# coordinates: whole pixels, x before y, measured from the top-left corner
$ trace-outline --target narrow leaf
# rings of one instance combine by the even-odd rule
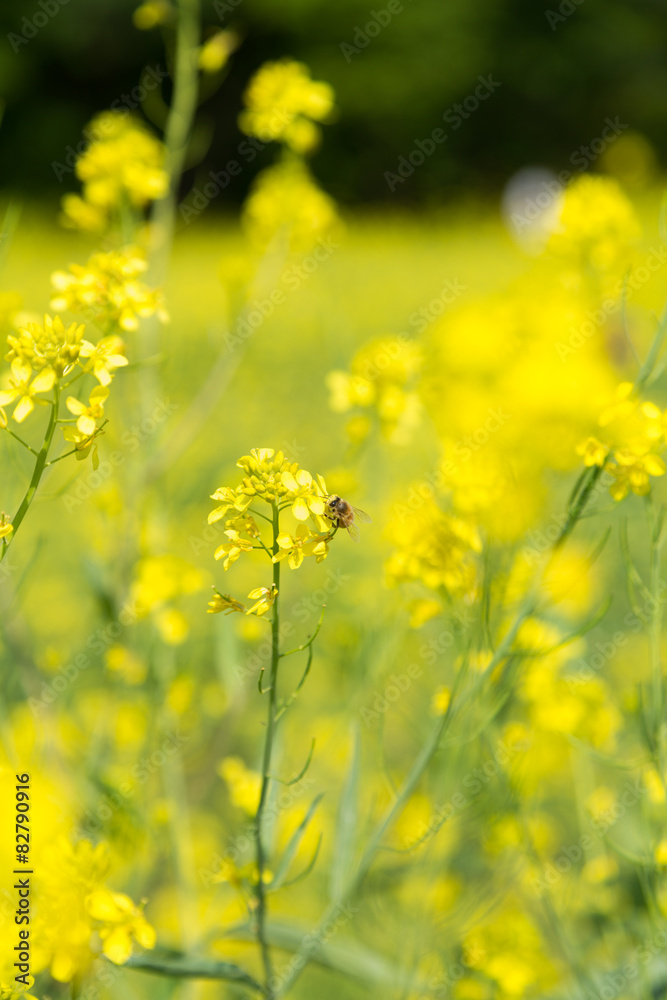
[[[271,883],[271,891],[277,891],[285,882],[291,865],[297,852],[307,828],[324,794],[320,794],[312,802],[304,818],[292,835],[277,868],[275,875]]]
[[[342,791],[339,805],[331,875],[330,895],[332,899],[338,899],[343,895],[352,867],[358,822],[358,794],[360,763],[360,739],[358,730],[355,726],[352,756],[348,773]]]

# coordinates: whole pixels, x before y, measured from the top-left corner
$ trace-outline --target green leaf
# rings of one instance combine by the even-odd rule
[[[390,960],[366,947],[348,939],[343,943],[337,944],[324,939],[311,959],[315,964],[372,986],[394,987],[402,982],[416,991],[427,992],[428,988],[425,983],[410,975]],[[272,947],[282,949],[288,952],[296,953],[309,931],[307,927],[290,925],[269,921],[266,926],[267,939]],[[253,930],[246,924],[240,924],[227,929],[225,935],[228,939],[254,941]]]
[[[286,880],[291,865],[308,826],[324,794],[320,794],[312,802],[304,818],[292,835],[278,866],[274,877],[271,883],[270,888],[272,892],[277,891]]]
[[[331,870],[330,894],[332,899],[337,899],[343,896],[352,868],[358,823],[358,793],[360,766],[360,740],[358,728],[354,728],[353,747],[350,765],[342,791],[338,811],[334,852]]]
[[[231,963],[187,956],[177,953],[166,953],[163,958],[158,954],[130,956],[124,967],[159,975],[180,978],[224,980],[249,987],[265,995],[266,991],[256,980],[241,968]]]

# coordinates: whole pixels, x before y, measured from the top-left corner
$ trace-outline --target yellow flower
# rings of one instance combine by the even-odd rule
[[[61,378],[72,369],[79,357],[84,326],[73,322],[66,329],[59,316],[52,317],[46,313],[43,325],[31,322],[20,328],[16,335],[10,334],[7,339],[11,349],[7,356],[7,360],[18,358],[37,371],[52,370],[57,378]]]
[[[247,474],[237,492],[251,498],[256,496],[270,503],[282,500],[288,492],[288,487],[283,484],[282,473],[288,471],[296,472],[298,468],[296,463],[291,465],[285,459],[281,450],[274,454],[274,449],[252,449],[250,455],[241,457],[237,462],[237,466],[244,470]]]
[[[418,580],[437,592],[441,587],[449,595],[461,597],[470,595],[474,590],[476,572],[473,556],[481,551],[481,540],[476,528],[467,522],[441,511],[433,501],[425,501],[418,511],[410,511],[409,516],[398,518],[391,524],[390,532],[395,548],[386,565],[389,585]]]
[[[50,391],[53,387],[56,380],[56,374],[52,368],[48,368],[42,371],[31,381],[32,370],[27,362],[15,357],[11,365],[10,388],[0,392],[0,406],[9,405],[16,400],[16,405],[13,412],[13,418],[17,423],[21,423],[33,412],[35,403],[46,403],[46,400],[35,399],[37,394]]]
[[[224,502],[208,514],[208,523],[211,524],[216,522],[222,518],[232,507],[238,511],[244,512],[253,500],[252,494],[240,494],[238,490],[234,490],[227,487],[221,487],[214,492],[211,496],[212,499],[221,500]]]
[[[66,441],[74,445],[76,452],[75,458],[80,461],[84,460],[93,448],[93,453],[92,457],[94,470],[98,468],[97,447],[95,439],[98,433],[103,433],[97,429],[90,435],[85,434],[76,426],[63,427],[63,435]]]
[[[228,756],[221,761],[217,768],[218,773],[226,783],[232,804],[240,808],[250,816],[255,815],[259,802],[262,779],[260,774],[247,768],[242,759],[236,756]]]
[[[133,12],[133,22],[136,28],[140,30],[148,30],[159,25],[170,23],[173,19],[175,11],[172,5],[166,0],[146,0]]]
[[[352,359],[349,372],[334,370],[327,375],[326,382],[330,392],[330,407],[335,412],[344,413],[356,408],[376,410],[383,436],[396,443],[407,443],[410,435],[421,419],[421,404],[414,388],[422,366],[422,356],[420,347],[404,338],[378,338],[363,346]],[[348,435],[352,438],[366,436],[358,433],[358,424],[352,423],[348,428]]]
[[[657,864],[662,867],[667,866],[667,839],[662,839],[655,849],[654,856]]]
[[[547,244],[547,252],[564,257],[583,268],[591,268],[602,275],[608,272],[620,274],[629,262],[629,252],[640,236],[640,227],[632,206],[616,182],[611,178],[584,174],[573,181],[566,190],[561,202],[558,220]]]
[[[224,595],[214,590],[214,598],[209,602],[207,613],[213,614],[222,612],[226,615],[236,612],[245,612],[245,606],[228,595]]]
[[[315,556],[318,563],[324,559],[328,553],[328,534],[320,534],[300,524],[296,534],[292,536],[287,533],[280,533],[276,539],[280,549],[273,557],[274,563],[287,559],[290,568],[297,569],[301,564],[305,556]]]
[[[147,270],[147,263],[141,251],[133,247],[127,247],[122,250],[105,253],[93,253],[85,266],[71,264],[68,271],[55,271],[50,278],[54,289],[51,301],[52,309],[89,313],[98,325],[108,329],[109,324],[115,324],[125,331],[133,331],[138,328],[139,320],[156,314],[164,322],[169,320],[159,291],[150,288],[137,278]]]
[[[113,335],[102,338],[96,345],[84,340],[82,344],[80,353],[81,357],[90,359],[85,366],[85,370],[91,370],[102,386],[108,386],[117,368],[128,365],[128,361],[122,352],[124,351],[124,344],[118,336]]]
[[[278,595],[278,591],[272,583],[271,588],[262,587],[256,588],[249,593],[247,596],[256,601],[254,605],[246,611],[246,615],[255,614],[259,617],[263,615],[271,609]]]
[[[168,189],[168,174],[164,168],[165,148],[139,120],[120,111],[106,111],[94,118],[86,130],[94,138],[76,162],[76,174],[83,183],[83,197],[69,196],[63,199],[64,219],[66,224],[94,229],[104,229],[127,203],[140,209],[152,201],[164,197]]]
[[[435,693],[432,699],[431,707],[434,715],[444,715],[448,709],[451,698],[451,690],[447,687],[440,687]]]
[[[214,74],[220,71],[226,64],[230,56],[238,46],[238,37],[231,31],[218,30],[203,44],[199,52],[199,68],[206,73]]]
[[[334,201],[320,189],[303,163],[296,161],[284,161],[262,171],[256,178],[243,210],[243,224],[250,241],[262,252],[274,241],[284,240],[291,253],[306,253],[340,226],[340,222]]]
[[[609,453],[609,449],[595,437],[590,436],[576,448],[577,454],[583,455],[584,465],[588,467],[595,466],[604,466],[607,457]]]
[[[104,924],[99,933],[103,943],[103,954],[116,964],[124,964],[131,957],[133,940],[146,949],[154,948],[156,937],[154,929],[144,918],[142,908],[136,906],[127,895],[101,888],[90,894],[87,899],[87,909],[92,918]]]
[[[299,469],[295,476],[288,470],[284,470],[281,474],[282,484],[289,490],[288,499],[292,501],[291,510],[296,519],[305,522],[311,513],[322,516],[325,510],[325,504],[324,499],[328,493],[322,477],[318,477],[320,493],[314,483],[311,475],[306,469]]]
[[[614,480],[610,487],[611,496],[619,502],[631,491],[640,496],[648,494],[650,490],[650,478],[663,476],[667,468],[662,458],[658,453],[665,445],[667,428],[667,413],[663,412],[651,401],[641,401],[636,395],[632,383],[624,382],[617,387],[612,402],[604,408],[599,418],[602,440],[590,437],[579,445],[577,452],[584,456],[584,465],[604,467]]]
[[[7,518],[6,514],[3,512],[0,516],[0,539],[9,539],[12,534],[14,529],[12,525]]]
[[[214,559],[219,560],[224,556],[226,557],[223,565],[225,570],[229,569],[232,564],[237,561],[242,553],[252,550],[253,546],[253,542],[251,538],[245,538],[241,536],[238,530],[232,529],[228,529],[224,532],[228,540],[219,546],[214,553]]]
[[[96,421],[102,418],[105,402],[109,394],[108,388],[101,385],[94,388],[90,394],[88,407],[73,396],[67,398],[66,403],[67,409],[73,414],[78,417],[76,425],[81,434],[87,437],[93,435],[96,429]]]
[[[309,152],[319,142],[320,130],[312,121],[324,121],[333,110],[334,92],[328,84],[311,80],[307,67],[301,63],[286,61],[266,63],[252,79],[244,96],[247,107],[239,117],[239,125],[242,131],[249,135],[256,136],[263,141],[281,141],[299,153]]]

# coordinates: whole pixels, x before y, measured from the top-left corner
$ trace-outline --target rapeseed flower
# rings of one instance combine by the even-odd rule
[[[15,357],[11,364],[11,375],[9,379],[9,387],[5,390],[0,392],[0,406],[6,406],[16,402],[12,416],[17,423],[22,423],[33,411],[36,403],[44,405],[47,401],[37,397],[51,390],[55,384],[56,376],[52,368],[41,371],[33,380],[30,365],[20,359]]]
[[[50,307],[58,311],[67,310],[86,314],[101,328],[109,331],[117,327],[122,331],[133,332],[139,327],[139,319],[156,315],[164,322],[168,317],[159,291],[150,288],[138,279],[148,268],[144,255],[138,248],[128,247],[121,250],[104,253],[98,252],[93,254],[85,265],[70,264],[68,271],[57,271],[52,274],[51,281],[54,289]]]
[[[328,84],[311,80],[307,67],[300,63],[286,60],[278,62],[270,62],[261,67],[251,81],[244,96],[247,107],[239,117],[239,125],[242,131],[265,142],[280,141],[298,153],[308,153],[319,143],[320,129],[313,123],[324,121],[332,112],[334,101],[334,92]]]

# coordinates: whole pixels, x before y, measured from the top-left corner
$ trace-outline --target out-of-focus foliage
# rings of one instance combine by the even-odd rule
[[[201,166],[201,177],[235,159],[244,135],[237,129],[235,108],[250,76],[264,61],[284,54],[309,64],[316,78],[328,81],[336,91],[341,116],[316,163],[328,189],[345,201],[377,200],[441,202],[466,190],[496,190],[512,172],[529,163],[545,163],[557,170],[572,168],[571,156],[590,163],[598,157],[590,148],[611,116],[644,134],[664,161],[667,120],[664,108],[666,31],[663,4],[613,0],[536,4],[528,0],[402,0],[391,4],[351,0],[333,4],[320,0],[207,0],[202,5],[215,44],[206,57],[224,66],[229,40],[214,35],[215,29],[232,30],[242,41],[229,67],[228,86],[203,104],[204,136],[217,126]],[[135,0],[94,0],[80,5],[71,0],[25,43],[7,40],[0,50],[0,94],[7,103],[2,139],[14,153],[3,167],[11,186],[60,192],[51,162],[65,162],[69,146],[76,150],[85,123],[100,109],[129,104],[138,107],[131,91],[145,78],[146,66],[166,70],[159,31],[127,33]],[[438,126],[448,131],[448,139],[411,179],[391,194],[383,176]],[[32,34],[23,22],[42,8],[27,8],[21,0],[4,0],[0,13],[1,36]],[[172,3],[146,4],[142,28],[174,20]],[[501,86],[471,114],[475,88],[491,75]],[[232,182],[229,197],[240,202],[255,169]],[[159,125],[161,109],[151,90],[146,108]]]

